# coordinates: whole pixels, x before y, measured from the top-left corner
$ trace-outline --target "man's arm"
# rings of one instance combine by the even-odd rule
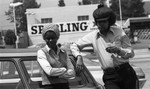
[[[122,44],[121,51],[119,55],[123,58],[126,59],[133,58],[134,56],[135,55],[133,50],[129,39],[127,35],[124,35],[121,39]]]
[[[92,32],[91,32],[88,34],[79,39],[75,42],[74,42],[70,45],[70,49],[73,55],[76,57],[79,55],[81,55],[80,52],[84,47],[87,47],[92,46],[92,41],[93,43],[94,37],[96,32],[94,31]]]
[[[86,35],[80,39],[76,42],[75,42],[70,45],[70,49],[72,53],[77,59],[76,66],[77,70],[82,70],[83,68],[83,59],[80,52],[83,48],[88,46],[92,46],[93,37],[93,33],[90,33]]]

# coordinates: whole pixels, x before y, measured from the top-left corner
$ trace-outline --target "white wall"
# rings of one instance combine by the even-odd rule
[[[72,21],[76,21],[78,20],[78,16],[85,15],[89,15],[89,20],[93,20],[92,14],[93,12],[97,7],[97,5],[86,5],[82,6],[74,6],[58,7],[43,8],[37,9],[28,9],[27,12],[31,13],[35,13],[31,15],[28,14],[27,17],[28,24],[33,24],[38,23],[38,20],[40,23],[41,19],[42,18],[53,18],[53,21],[54,23],[59,22],[65,22]]]

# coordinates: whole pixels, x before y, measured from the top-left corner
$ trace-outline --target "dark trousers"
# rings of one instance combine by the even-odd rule
[[[47,89],[70,89],[69,86],[69,84],[67,83],[58,83],[60,84],[55,84],[47,85],[43,85],[42,88]]]
[[[124,63],[126,64],[123,64],[119,66],[116,68],[112,68],[104,70],[103,81],[104,81],[104,85],[106,89],[140,89],[137,87],[139,87],[138,83],[138,79],[134,70],[130,65],[129,63]]]

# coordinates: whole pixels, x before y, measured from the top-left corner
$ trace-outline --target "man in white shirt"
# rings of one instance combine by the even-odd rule
[[[115,25],[116,19],[115,13],[109,8],[105,6],[102,4],[100,4],[97,9],[93,12],[93,16],[97,26],[99,30],[94,31],[86,35],[82,38],[80,39],[76,42],[71,45],[70,48],[73,54],[77,59],[77,65],[76,63],[77,68],[81,70],[82,69],[83,61],[82,57],[80,54],[80,50],[87,46],[92,46],[94,50],[97,55],[102,68],[104,72],[103,79],[104,85],[106,89],[137,89],[136,86],[138,80],[135,72],[131,66],[130,67],[129,60],[130,58],[134,57],[134,52],[131,47],[131,44],[129,39],[123,30],[119,27]]]

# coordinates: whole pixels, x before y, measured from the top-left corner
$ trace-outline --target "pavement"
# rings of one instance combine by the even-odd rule
[[[134,49],[135,54],[134,58],[139,59],[145,59],[149,57],[150,57],[150,40],[140,40],[136,43],[132,44],[132,48]]]
[[[148,58],[149,57],[150,59],[150,49],[146,48],[142,49],[134,49],[135,54],[134,58],[139,59],[144,58]]]
[[[132,43],[132,47],[135,49],[146,49],[150,47],[150,40],[148,39],[146,40],[139,40],[135,43]]]

